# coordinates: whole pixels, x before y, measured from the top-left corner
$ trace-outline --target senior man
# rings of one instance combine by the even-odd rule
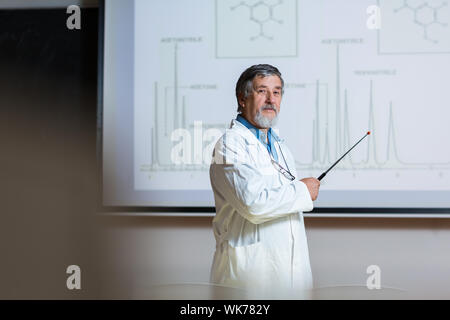
[[[318,196],[320,182],[314,178],[298,179],[293,157],[283,140],[272,129],[278,118],[283,92],[284,82],[278,68],[265,64],[251,66],[242,73],[236,85],[236,96],[238,104],[238,115],[215,146],[210,171],[210,179],[215,198],[216,214],[213,220],[213,229],[216,242],[216,248],[211,269],[210,282],[240,288],[255,290],[259,293],[272,295],[284,292],[303,292],[312,289],[312,279],[307,242],[302,213],[313,209],[313,202]]]

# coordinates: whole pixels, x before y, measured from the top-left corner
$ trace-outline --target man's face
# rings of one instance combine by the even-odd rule
[[[260,129],[270,128],[273,121],[279,114],[282,95],[282,86],[280,78],[274,74],[270,76],[258,76],[253,79],[253,89],[246,99],[240,97],[240,103],[243,108],[242,114],[251,124]]]

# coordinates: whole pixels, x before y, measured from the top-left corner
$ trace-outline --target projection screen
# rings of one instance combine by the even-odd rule
[[[450,107],[450,6],[444,1],[409,2],[401,0],[285,0],[136,0],[132,1],[110,0],[104,3],[104,30],[102,130],[103,206],[160,207],[214,207],[214,201],[208,174],[212,146],[236,116],[235,84],[240,74],[251,65],[265,63],[277,66],[286,82],[277,129],[293,153],[300,178],[311,176],[317,177],[368,131],[373,132],[323,179],[316,208],[411,208],[449,212],[450,204]],[[184,161],[177,161],[182,154]]]

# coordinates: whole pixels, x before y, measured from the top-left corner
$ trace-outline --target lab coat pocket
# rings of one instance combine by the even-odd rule
[[[230,279],[232,283],[243,287],[256,286],[263,284],[267,275],[266,270],[266,253],[263,244],[260,242],[248,245],[236,247],[229,246],[230,275]]]

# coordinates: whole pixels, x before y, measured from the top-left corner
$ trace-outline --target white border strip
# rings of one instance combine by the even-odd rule
[[[357,213],[353,214],[339,213],[305,213],[302,215],[306,218],[450,218],[450,214],[407,214],[409,213],[401,214],[388,214],[382,213],[378,214],[372,213]],[[199,213],[173,212],[167,213],[163,212],[159,213],[160,212],[98,212],[97,215],[100,216],[109,216],[132,217],[142,217],[146,216],[159,217],[214,217],[216,213]]]

